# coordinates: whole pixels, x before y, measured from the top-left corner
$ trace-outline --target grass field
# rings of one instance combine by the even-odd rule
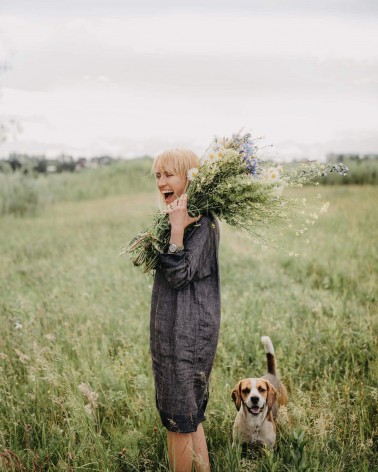
[[[133,268],[128,259],[118,256],[121,246],[150,221],[157,201],[153,192],[140,193],[135,188],[127,195],[105,196],[97,200],[69,201],[50,204],[36,216],[0,217],[0,323],[0,470],[29,471],[167,471],[165,434],[155,410],[153,385],[149,353],[149,305],[152,279]],[[372,471],[378,469],[377,370],[377,216],[378,187],[335,186],[320,189],[325,199],[331,202],[330,209],[311,230],[309,246],[296,241],[288,243],[299,257],[288,257],[287,251],[263,250],[248,237],[223,225],[221,238],[222,320],[220,340],[211,382],[210,400],[205,425],[213,471]],[[290,401],[286,411],[282,411],[276,450],[254,461],[240,462],[238,453],[230,448],[231,431],[236,411],[230,397],[233,386],[242,377],[265,373],[265,361],[260,335],[270,335],[275,346],[281,376],[288,388]]]

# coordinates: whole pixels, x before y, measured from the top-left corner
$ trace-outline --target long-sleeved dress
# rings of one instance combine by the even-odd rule
[[[218,261],[219,229],[217,221],[208,216],[203,216],[184,239],[184,250],[173,254],[167,253],[161,254],[159,264],[156,270],[152,294],[150,326],[150,341],[155,388],[156,404],[163,424],[169,431],[187,433],[196,431],[199,423],[205,420],[204,414],[208,399],[209,379],[215,355],[218,339],[220,323],[220,294]]]

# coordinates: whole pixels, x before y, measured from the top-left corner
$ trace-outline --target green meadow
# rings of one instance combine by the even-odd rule
[[[148,175],[148,161],[82,173],[32,178],[3,176],[0,198],[4,214],[0,217],[0,471],[168,471],[166,436],[155,409],[149,350],[149,304],[153,279],[132,266],[127,256],[119,256],[122,246],[151,221],[157,202],[153,179]],[[302,196],[320,192],[331,207],[308,232],[309,244],[299,238],[288,242],[284,250],[262,248],[253,238],[222,225],[221,242],[222,324],[219,344],[211,381],[210,398],[205,425],[213,471],[378,471],[378,399],[377,326],[378,248],[377,244],[378,186],[332,186],[300,189]],[[279,431],[275,450],[252,460],[240,460],[240,451],[231,448],[231,434],[236,411],[230,391],[241,378],[265,374],[266,362],[260,336],[269,334],[275,347],[279,372],[289,392],[289,405],[279,413]],[[10,205],[25,210],[9,212]],[[292,250],[298,257],[288,256]]]

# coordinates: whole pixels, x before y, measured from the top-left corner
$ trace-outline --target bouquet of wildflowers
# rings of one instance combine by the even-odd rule
[[[188,212],[190,216],[211,215],[228,223],[238,229],[244,230],[265,243],[275,243],[274,237],[267,234],[271,225],[281,222],[298,236],[308,230],[308,226],[314,223],[318,217],[317,213],[306,208],[306,199],[284,190],[293,187],[301,187],[305,184],[316,183],[318,178],[330,172],[336,172],[344,176],[348,170],[343,164],[331,165],[322,165],[312,162],[293,163],[278,166],[273,163],[266,162],[256,157],[258,147],[250,134],[243,134],[239,132],[230,138],[215,138],[202,157],[200,167],[188,170],[189,185],[187,190],[188,198]],[[155,215],[153,224],[135,237],[122,252],[132,254],[132,260],[135,266],[141,266],[146,273],[156,269],[160,253],[167,252],[170,236],[170,227],[168,215],[162,211]],[[326,202],[319,210],[324,213],[329,206]],[[191,231],[189,226],[185,231]]]

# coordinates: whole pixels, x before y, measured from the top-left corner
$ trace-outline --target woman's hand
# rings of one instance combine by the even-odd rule
[[[196,217],[190,217],[187,210],[187,204],[188,198],[186,193],[184,193],[172,203],[167,207],[166,212],[169,216],[169,220],[172,229],[179,230],[185,230],[186,227],[200,219],[200,216]]]

